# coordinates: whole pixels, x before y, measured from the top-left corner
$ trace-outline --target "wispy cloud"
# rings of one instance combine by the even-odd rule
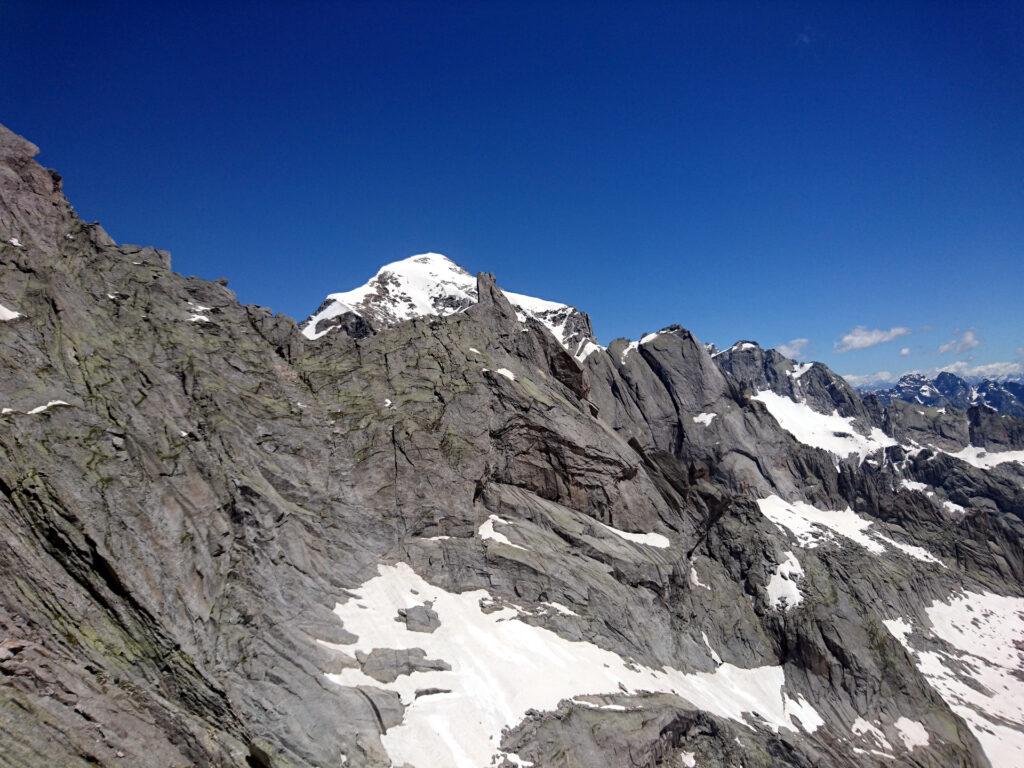
[[[979,346],[981,342],[977,337],[973,330],[966,330],[959,336],[940,346],[937,350],[943,354],[953,352],[960,354]]]
[[[900,349],[899,354],[900,356],[905,357],[909,356],[911,353],[911,349],[908,347],[904,347]]]
[[[870,329],[864,326],[857,326],[842,337],[840,341],[835,343],[834,348],[837,352],[846,352],[852,350],[869,348],[884,343],[888,342],[911,333],[911,329],[906,327],[894,327],[887,330],[879,329]]]
[[[843,377],[848,383],[855,387],[870,385],[890,384],[896,381],[899,377],[888,371],[881,371],[862,375],[848,374],[844,374]]]
[[[803,350],[811,341],[806,338],[795,338],[783,344],[779,344],[775,348],[778,352],[787,357],[793,359],[799,358]]]
[[[807,48],[813,46],[821,39],[822,35],[816,29],[809,27],[805,27],[794,39],[794,45],[799,48]]]
[[[948,371],[964,377],[973,377],[998,379],[1010,376],[1024,375],[1024,363],[1004,361],[977,365],[964,361],[959,361],[948,365],[941,366],[936,371]]]
[[[844,374],[843,378],[853,386],[860,387],[871,385],[882,385],[895,383],[900,377],[909,373],[920,373],[930,378],[934,378],[939,373],[945,371],[967,378],[976,378],[1001,379],[1012,376],[1019,376],[1024,375],[1024,363],[1007,361],[980,364],[976,364],[966,361],[958,361],[926,370],[911,370],[898,374],[887,371],[882,371],[866,374]]]

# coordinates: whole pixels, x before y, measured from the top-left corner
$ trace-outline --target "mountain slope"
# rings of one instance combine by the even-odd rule
[[[292,320],[240,304],[225,286],[175,274],[165,251],[116,244],[97,226],[83,223],[63,198],[56,178],[34,163],[35,148],[0,127],[0,304],[13,316],[0,323],[0,575],[8,586],[0,596],[0,766],[515,766],[883,766],[1016,766],[1024,753],[1022,662],[1024,463],[1019,422],[972,412],[963,432],[944,437],[927,422],[908,428],[901,413],[840,386],[832,372],[745,349],[717,357],[679,325],[576,358],[546,326],[517,309],[489,274],[477,276],[471,304],[385,323],[364,302],[366,332],[303,334]],[[837,417],[865,439],[882,429],[887,445],[847,454],[824,449],[775,405],[785,399],[803,421]]]

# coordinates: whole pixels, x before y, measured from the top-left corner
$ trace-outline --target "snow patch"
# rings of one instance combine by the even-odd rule
[[[978,468],[987,470],[1006,462],[1016,462],[1024,464],[1024,450],[993,452],[989,452],[983,448],[972,446],[967,446],[957,453],[944,451],[952,456],[968,463]]]
[[[319,640],[321,645],[353,655],[379,649],[422,649],[428,658],[445,660],[452,668],[404,674],[391,683],[382,683],[351,667],[325,677],[342,686],[368,686],[397,692],[406,706],[403,722],[382,734],[381,741],[393,763],[425,768],[457,768],[485,766],[504,756],[498,750],[503,730],[522,722],[528,710],[553,711],[561,701],[587,695],[634,694],[644,691],[672,693],[689,702],[691,706],[751,727],[814,731],[823,721],[807,700],[785,694],[785,673],[780,665],[745,669],[724,663],[711,673],[687,673],[668,667],[657,669],[642,667],[588,642],[566,640],[552,631],[520,621],[518,612],[507,607],[485,614],[480,603],[492,599],[485,589],[453,594],[426,582],[404,563],[378,566],[378,574],[358,588],[348,602],[335,606],[335,613],[357,640],[340,646]],[[433,633],[412,632],[394,619],[398,611],[429,600],[441,623]],[[451,693],[416,697],[417,688],[444,688]],[[747,719],[752,712],[760,718]]]
[[[504,368],[499,368],[493,372],[502,376],[511,381],[515,381],[516,378],[514,373],[508,369]]]
[[[1024,764],[1024,599],[985,593],[964,592],[953,596],[946,602],[934,601],[925,611],[930,628],[915,628],[908,620],[901,618],[885,620],[885,626],[910,654],[918,668],[953,711],[962,717],[976,736],[993,768],[1016,768]],[[920,734],[911,725],[900,738],[920,740]],[[928,639],[921,642],[910,642],[919,635]],[[918,650],[917,645],[930,650]]]
[[[692,418],[694,422],[705,426],[709,426],[717,414],[713,413],[703,412]]]
[[[210,318],[205,313],[210,311],[213,308],[200,305],[193,301],[189,300],[187,303],[191,314],[187,317],[189,322],[197,322],[206,323],[210,322]]]
[[[948,500],[943,500],[942,503],[944,509],[948,512],[955,515],[965,515],[967,511],[965,507]]]
[[[640,339],[638,344],[642,345],[647,344],[653,341],[661,335],[671,332],[666,329],[662,329],[662,330],[652,333],[647,334]]]
[[[883,623],[891,634],[903,645],[907,647],[907,642],[906,638],[913,632],[913,625],[903,618],[884,620]]]
[[[870,736],[878,745],[887,750],[893,749],[881,730],[864,719],[859,716],[852,725],[851,729],[854,734],[860,736]]]
[[[875,555],[884,553],[884,547],[865,533],[873,523],[859,516],[849,508],[842,510],[821,510],[802,501],[787,502],[775,495],[757,501],[761,512],[781,529],[788,529],[797,539],[799,544],[806,548],[816,548],[820,543],[834,540],[833,533],[859,544]]]
[[[578,361],[582,362],[595,352],[604,350],[604,347],[588,339],[587,339],[582,342],[580,349],[576,352],[575,356]]]
[[[517,768],[533,768],[534,762],[523,759],[516,753],[508,753],[502,752],[498,757],[507,761]],[[497,759],[494,763],[498,763]]]
[[[563,615],[576,617],[580,616],[575,611],[557,602],[551,601],[546,601],[541,604],[550,608]]]
[[[501,525],[511,525],[511,523],[493,514],[478,528],[478,534],[481,539],[495,541],[517,549],[524,550],[526,548],[513,543],[504,535],[495,531],[494,526],[495,522]]]
[[[30,416],[43,413],[59,406],[65,406],[71,409],[71,403],[60,400],[51,400],[43,406],[37,406],[31,411],[25,411]]]
[[[902,479],[900,484],[903,488],[914,491],[927,492],[930,487],[928,484],[920,482]]]
[[[787,375],[797,381],[813,367],[814,363],[798,363],[791,371],[787,371]]]
[[[856,430],[852,417],[841,417],[836,410],[830,415],[818,413],[805,403],[800,403],[769,390],[763,390],[751,398],[762,402],[781,427],[802,443],[828,451],[843,458],[855,453],[862,458],[885,447],[896,445],[896,441],[874,426],[867,437]]]
[[[790,531],[802,547],[813,548],[824,542],[834,541],[836,534],[863,547],[872,554],[881,554],[885,552],[886,544],[918,560],[943,565],[940,560],[923,548],[898,542],[877,532],[869,531],[874,522],[862,518],[849,508],[842,510],[822,510],[802,501],[788,502],[775,495],[757,501],[761,512],[778,527]]]
[[[874,534],[875,538],[922,562],[936,564],[945,567],[945,565],[935,556],[923,548],[897,541],[891,538],[876,532]]]
[[[621,712],[630,711],[634,711],[639,708],[629,708],[623,705],[611,703],[603,704],[597,704],[593,702],[581,699],[573,699],[572,703],[589,709],[607,711]]]
[[[900,487],[908,490],[921,492],[931,499],[936,500],[936,492],[927,484],[920,482],[903,479],[900,482]],[[967,510],[962,506],[944,498],[940,503],[947,512],[954,515],[965,515]]]
[[[804,572],[799,562],[792,552],[786,552],[782,563],[777,566],[772,575],[767,586],[767,590],[770,604],[773,609],[788,610],[802,603],[802,595],[796,583],[798,578],[803,578]]]
[[[630,353],[638,349],[642,345],[650,343],[661,335],[672,332],[670,329],[663,329],[657,332],[647,334],[637,341],[630,341],[623,349],[620,355],[620,359],[621,363],[625,364],[627,358]]]
[[[10,238],[8,241],[10,244],[16,247],[23,247],[22,244],[18,238]]]
[[[717,665],[721,665],[723,662],[720,656],[711,645],[705,632],[701,633],[703,642],[707,648],[712,659]]]
[[[910,719],[906,717],[901,717],[895,722],[895,726],[899,733],[901,739],[908,750],[912,750],[919,746],[926,747],[929,742],[929,736],[927,731],[921,723]]]
[[[656,533],[630,533],[599,522],[602,527],[623,539],[636,543],[659,548],[668,548],[670,545],[670,540],[663,535]]]
[[[692,587],[697,588],[703,588],[710,591],[711,587],[701,581],[698,573],[695,567],[691,564],[689,571],[689,581]]]
[[[11,310],[0,303],[0,322],[11,321],[23,316],[21,313]]]

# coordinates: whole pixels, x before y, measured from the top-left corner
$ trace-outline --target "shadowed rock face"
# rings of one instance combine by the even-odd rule
[[[96,225],[81,223],[28,143],[0,128],[0,304],[18,317],[0,322],[0,525],[0,766],[241,766],[534,765],[983,766],[979,726],[919,666],[924,653],[945,653],[953,675],[970,675],[953,646],[929,629],[958,592],[1021,597],[1024,487],[1019,463],[980,468],[951,455],[967,445],[1019,449],[1020,424],[972,412],[963,425],[915,421],[875,401],[864,402],[819,364],[794,377],[795,365],[775,353],[738,349],[716,357],[678,325],[638,342],[618,341],[578,362],[535,318],[523,321],[489,274],[478,277],[475,303],[460,312],[308,341],[290,319],[239,302],[225,286],[174,274],[164,251],[116,244]],[[765,390],[852,420],[857,429],[883,428],[900,443],[866,456],[840,457],[798,441],[753,395]],[[1000,710],[1011,743],[1024,718]],[[471,756],[458,763],[452,742]]]

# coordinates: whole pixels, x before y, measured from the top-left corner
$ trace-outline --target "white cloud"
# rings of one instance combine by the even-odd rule
[[[1024,346],[1016,348],[1016,352],[1019,356],[1024,357]]]
[[[910,355],[912,350],[908,347],[902,347],[899,352],[900,356],[905,357]]]
[[[878,371],[878,372],[861,375],[849,374],[844,374],[843,377],[851,386],[858,387],[869,385],[875,385],[892,383],[896,381],[899,377],[888,371]]]
[[[784,356],[793,359],[799,358],[805,346],[809,344],[810,340],[806,338],[795,338],[783,344],[778,345],[774,348]]]
[[[1002,379],[1007,377],[1024,375],[1024,363],[1006,361],[975,365],[967,361],[958,361],[953,363],[925,370],[912,370],[897,374],[887,371],[880,371],[863,375],[853,374],[844,374],[843,378],[854,387],[875,386],[895,383],[900,377],[909,373],[920,373],[929,378],[933,378],[941,372],[946,371],[965,378],[975,378]]]
[[[958,337],[953,339],[939,347],[938,351],[943,354],[951,352],[962,353],[979,346],[981,343],[973,330],[967,330]]]
[[[836,351],[841,352],[872,347],[884,343],[888,342],[911,333],[911,329],[906,327],[894,327],[888,330],[878,329],[869,329],[864,326],[857,326],[843,336],[841,340],[834,345]]]
[[[963,377],[975,377],[996,379],[1024,374],[1024,363],[1007,361],[976,365],[962,360],[936,369],[936,373],[940,371],[948,371]]]
[[[859,387],[870,385],[895,383],[900,377],[909,374],[923,374],[932,380],[944,371],[969,379],[1004,379],[1010,376],[1024,376],[1024,362],[985,362],[979,367],[966,360],[958,360],[947,365],[924,370],[905,371],[901,374],[895,374],[888,371],[881,371],[871,374],[844,374],[843,376],[852,386]]]

